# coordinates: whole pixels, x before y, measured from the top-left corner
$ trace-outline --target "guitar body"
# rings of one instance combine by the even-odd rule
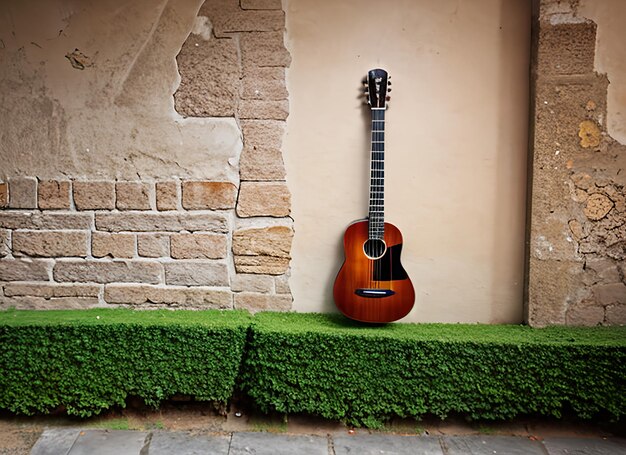
[[[365,245],[368,240],[368,220],[354,222],[348,227],[344,236],[344,245],[345,261],[336,277],[333,293],[336,306],[345,316],[358,321],[373,323],[385,323],[397,320],[407,315],[413,307],[415,295],[413,286],[400,261],[400,256],[402,245],[402,235],[396,227],[389,223],[384,222],[384,247],[372,258],[365,253]]]

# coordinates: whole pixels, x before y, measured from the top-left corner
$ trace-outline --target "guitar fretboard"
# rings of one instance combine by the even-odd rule
[[[370,239],[383,239],[384,235],[384,132],[385,108],[372,108],[371,148],[370,169],[369,221],[369,230],[368,234]]]

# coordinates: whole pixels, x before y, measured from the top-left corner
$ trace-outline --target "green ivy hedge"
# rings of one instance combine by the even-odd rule
[[[63,405],[69,414],[88,417],[114,405],[124,406],[127,396],[138,396],[153,406],[177,393],[190,395],[199,400],[226,402],[232,396],[250,323],[250,315],[241,312],[144,311],[96,309],[79,311],[0,311],[0,407],[18,413],[48,412]]]
[[[390,417],[419,417],[429,413],[444,417],[451,413],[461,413],[475,419],[504,419],[531,413],[558,416],[567,408],[585,419],[601,413],[616,419],[626,413],[626,327],[533,329],[523,326],[440,324],[390,324],[378,327],[364,326],[337,315],[281,313],[260,313],[253,317],[238,311],[145,311],[96,309],[71,311],[0,311],[0,409],[26,414],[51,411],[63,405],[68,413],[87,417],[115,405],[124,406],[127,396],[139,396],[152,406],[176,394],[192,395],[196,400],[227,402],[239,387],[261,411],[288,413],[304,412],[374,428]]]
[[[288,413],[306,412],[374,428],[392,416],[419,418],[428,412],[444,418],[451,413],[461,413],[475,419],[508,419],[522,414],[535,413],[559,417],[564,409],[573,410],[579,417],[588,418],[601,412],[617,418],[626,412],[626,328],[582,328],[560,327],[537,329],[521,326],[426,324],[391,324],[379,327],[366,327],[336,315],[265,313],[255,317],[243,369],[242,386],[261,410]]]

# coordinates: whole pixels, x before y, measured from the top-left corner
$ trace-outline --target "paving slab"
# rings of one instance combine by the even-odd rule
[[[545,455],[545,451],[538,441],[533,441],[527,438],[508,436],[483,436],[469,435],[467,436],[445,436],[441,438],[443,444],[447,455],[492,455],[496,454],[507,455]]]
[[[402,455],[409,454],[432,455],[444,455],[440,442],[439,437],[417,436],[405,436],[374,434],[359,434],[351,436],[347,435],[333,436],[333,446],[336,455],[346,455],[350,454],[369,455]]]
[[[258,432],[244,432],[240,433],[234,433],[231,440],[229,455],[283,455],[328,455],[328,441],[326,437],[320,436],[298,435],[292,435]]]
[[[626,439],[611,438],[607,439],[599,438],[580,438],[548,437],[543,440],[543,444],[549,455],[626,455]]]
[[[138,431],[110,430],[86,430],[80,432],[68,454],[69,455],[139,455],[149,433]]]
[[[46,429],[41,435],[31,450],[31,455],[67,455],[74,443],[80,432],[80,429]]]
[[[187,433],[181,433],[160,431],[153,433],[148,448],[147,455],[170,455],[174,454],[181,455],[228,455],[231,435],[195,435]]]

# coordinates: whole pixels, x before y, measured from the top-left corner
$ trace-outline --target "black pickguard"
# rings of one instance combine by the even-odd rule
[[[388,248],[384,255],[380,259],[374,260],[373,275],[373,279],[376,281],[391,281],[408,279],[408,276],[400,261],[400,256],[402,245],[398,244]]]

